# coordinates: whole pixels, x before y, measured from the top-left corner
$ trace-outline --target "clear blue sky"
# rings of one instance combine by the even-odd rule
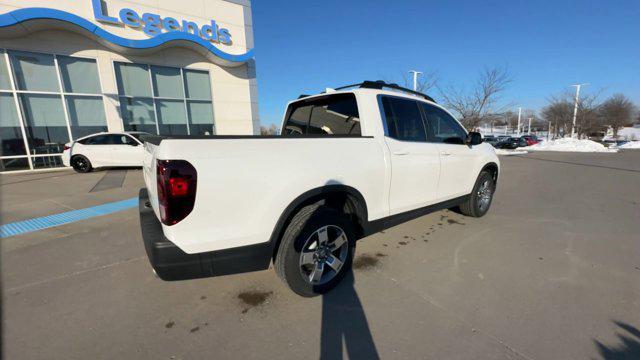
[[[503,95],[503,103],[519,104],[525,108],[538,109],[546,104],[549,97],[570,90],[569,84],[586,81],[591,84],[585,91],[602,91],[602,98],[619,91],[640,106],[640,0],[612,1],[381,1],[364,0],[281,1],[252,0],[260,112],[262,124],[280,123],[285,103],[303,93],[316,93],[330,87],[368,80],[401,78],[401,73],[412,69],[437,71],[442,83],[460,85],[471,84],[484,66],[507,65],[515,81]]]

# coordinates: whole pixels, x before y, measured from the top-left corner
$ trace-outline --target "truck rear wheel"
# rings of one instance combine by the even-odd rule
[[[472,192],[467,200],[462,204],[459,207],[461,213],[467,216],[476,217],[483,217],[488,211],[492,202],[494,191],[495,193],[495,182],[493,177],[489,171],[482,171],[479,176],[475,184]]]
[[[332,289],[341,281],[351,266],[355,249],[356,232],[351,220],[347,215],[327,206],[314,204],[304,207],[294,216],[284,233],[275,261],[275,269],[279,277],[296,293],[302,296],[309,297],[316,296]]]

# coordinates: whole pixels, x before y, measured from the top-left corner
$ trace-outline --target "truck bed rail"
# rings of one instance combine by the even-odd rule
[[[373,136],[351,135],[317,134],[303,134],[301,135],[288,134],[284,135],[211,135],[207,136],[187,135],[170,136],[150,135],[145,135],[141,136],[142,141],[156,145],[160,145],[163,140],[220,140],[243,139],[281,139],[320,138],[373,138]]]

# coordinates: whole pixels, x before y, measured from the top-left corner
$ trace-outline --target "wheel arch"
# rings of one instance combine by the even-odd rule
[[[309,190],[295,198],[285,209],[280,216],[273,230],[270,238],[270,242],[272,246],[272,258],[274,259],[278,251],[281,239],[287,226],[293,217],[299,210],[308,205],[323,202],[330,207],[335,208],[348,214],[352,217],[359,232],[358,236],[363,236],[368,220],[368,214],[366,202],[363,195],[356,189],[350,186],[341,184],[332,184]]]
[[[73,155],[72,153],[69,159],[71,160],[69,161],[74,161],[72,160],[78,157],[83,157],[90,161],[91,163],[91,160],[86,154],[82,153],[74,153]]]
[[[486,164],[485,164],[479,173],[480,173],[484,171],[489,171],[493,178],[494,182],[494,186],[497,186],[497,182],[499,173],[499,166],[494,162],[490,162]]]

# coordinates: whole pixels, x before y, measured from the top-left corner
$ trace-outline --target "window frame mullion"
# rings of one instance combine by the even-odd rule
[[[12,96],[13,94],[14,102],[16,107],[16,111],[20,125],[23,141],[25,146],[25,150],[29,165],[30,170],[34,170],[33,163],[31,157],[31,150],[27,138],[25,124],[18,96],[16,84],[15,82],[13,69],[7,49],[4,51],[5,59],[6,63],[11,86],[13,91]]]
[[[184,69],[180,68],[181,81],[183,88],[183,102],[184,106],[185,116],[187,131],[187,135],[191,135],[190,132],[189,112],[188,111],[186,88],[186,80],[184,76]]]
[[[66,122],[69,139],[70,143],[74,141],[70,126],[70,119],[66,101],[66,97],[64,91],[60,68],[56,54],[53,54],[54,60],[54,64],[58,81],[59,89],[59,95],[61,96],[62,104]]]
[[[146,66],[148,71],[149,79],[151,89],[151,97],[154,110],[154,120],[155,122],[157,135],[159,136],[160,134],[159,130],[158,117],[155,94],[153,83],[153,78],[151,70],[151,65],[144,65]]]

